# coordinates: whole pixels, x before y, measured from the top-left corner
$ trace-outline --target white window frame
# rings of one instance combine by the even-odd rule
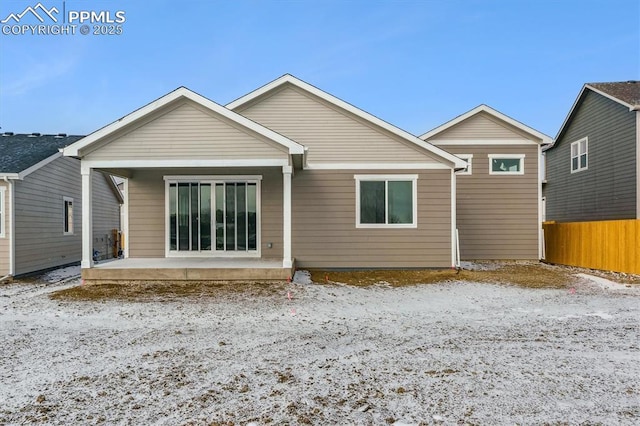
[[[6,237],[5,226],[7,220],[6,217],[5,200],[6,192],[6,188],[4,187],[0,187],[0,238],[4,238]]]
[[[70,197],[63,196],[63,204],[62,202],[63,210],[62,214],[63,226],[63,235],[74,235],[74,218],[73,211],[75,206],[74,203],[74,198]],[[70,202],[72,207],[72,213],[70,219],[71,219],[70,224],[67,220],[67,202]]]
[[[202,176],[198,175],[190,176],[184,176],[164,176],[165,184],[165,257],[200,257],[223,258],[257,258],[261,257],[261,190],[262,175],[210,175]],[[235,182],[256,183],[256,211],[257,215],[256,220],[256,250],[252,251],[221,251],[213,249],[213,234],[212,237],[212,250],[186,251],[170,250],[170,220],[169,189],[171,184],[181,182],[195,182],[209,184],[214,188],[216,183]],[[216,214],[212,209],[212,217]],[[214,197],[212,191],[212,201]]]
[[[588,136],[581,139],[571,143],[570,150],[570,165],[571,173],[575,173],[589,169],[588,168],[588,161],[589,163],[588,154]],[[584,155],[586,159],[586,163],[585,167],[581,167],[581,163],[580,158]],[[573,162],[574,158],[578,158],[578,168],[576,169],[573,168]],[[580,144],[584,141],[585,150],[582,154],[580,151]],[[577,155],[573,156],[574,146],[577,146]]]
[[[409,228],[417,228],[417,186],[418,174],[405,174],[395,175],[354,175],[356,187],[356,228],[384,228],[388,229]],[[402,224],[390,223],[378,224],[364,224],[360,223],[360,181],[385,181],[385,221],[388,220],[388,181],[412,181],[412,223]]]
[[[462,170],[456,171],[456,175],[472,175],[472,164],[473,154],[454,154],[458,157],[466,161],[468,165],[466,169]]]
[[[525,154],[488,154],[489,162],[489,175],[524,175],[524,164]],[[520,166],[518,171],[493,171],[492,165],[494,159],[516,159],[520,160]]]

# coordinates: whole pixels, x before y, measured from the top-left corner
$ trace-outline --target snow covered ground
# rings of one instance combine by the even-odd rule
[[[538,290],[470,283],[455,283],[394,288],[379,286],[364,288],[289,283],[279,294],[255,297],[234,292],[218,298],[143,302],[62,302],[50,300],[47,294],[56,289],[78,284],[78,280],[59,283],[0,286],[0,424],[44,423],[51,424],[271,424],[520,424],[563,423],[640,424],[640,290],[586,282],[569,290]]]

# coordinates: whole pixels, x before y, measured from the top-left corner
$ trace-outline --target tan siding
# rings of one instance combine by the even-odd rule
[[[2,228],[5,232],[4,233],[5,237],[0,237],[0,278],[10,273],[10,243],[11,233],[9,227],[10,223],[9,219],[10,209],[10,185],[4,182],[0,182],[0,188],[4,188],[4,193],[3,206],[4,206],[2,218]]]
[[[164,171],[160,170],[135,170],[132,177],[129,181],[129,257],[165,257],[165,182],[162,176],[169,175],[193,175],[204,176],[227,175],[262,175],[261,192],[261,253],[263,258],[282,258],[282,168],[239,168],[235,169],[173,169]],[[273,248],[266,248],[269,242],[273,243]]]
[[[538,239],[540,224],[538,220],[538,155],[537,146],[531,145],[507,146],[503,145],[471,146],[446,146],[448,151],[457,154],[473,154],[472,165],[472,175],[457,175],[457,225],[459,232],[462,259],[538,259]],[[490,175],[488,154],[525,154],[524,175]]]
[[[454,139],[528,139],[531,138],[518,129],[508,124],[498,120],[485,113],[478,113],[434,137],[435,140]]]
[[[296,173],[293,179],[293,226],[292,230],[293,252],[297,265],[302,267],[351,268],[448,267],[451,263],[450,237],[451,233],[450,214],[451,199],[450,189],[450,170],[404,171],[400,173],[419,173],[418,186],[418,229],[356,229],[355,218],[356,194],[354,174],[393,174],[389,171],[329,171],[309,170]]]
[[[135,171],[128,184],[129,218],[129,239],[128,243],[129,257],[137,258],[144,257],[165,257],[165,206],[164,202],[165,192],[165,184],[163,180],[163,173],[159,171],[148,171]]]
[[[93,249],[99,251],[99,259],[113,258],[113,240],[112,229],[120,229],[120,205],[107,179],[112,179],[107,175],[105,175],[100,172],[94,172],[92,178],[93,204],[92,208],[93,226]]]
[[[79,261],[81,257],[81,194],[80,161],[71,158],[61,157],[26,177],[23,181],[15,181],[15,223],[16,275]],[[64,196],[74,198],[74,235],[63,235],[63,200]]]
[[[282,134],[309,148],[308,163],[331,162],[437,162],[422,152],[410,146],[410,143],[379,128],[310,94],[289,86],[238,110],[241,114]]]
[[[186,102],[168,111],[163,111],[138,127],[103,144],[84,158],[91,160],[138,159],[144,160],[159,159],[263,159],[268,158],[287,159],[286,148],[269,141],[210,111],[204,109],[191,102]]]

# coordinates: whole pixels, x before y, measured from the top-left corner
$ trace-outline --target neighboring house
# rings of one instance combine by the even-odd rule
[[[7,132],[0,135],[0,277],[19,275],[81,261],[81,216],[82,200],[80,160],[61,156],[60,148],[80,140],[82,136],[27,134],[15,134]],[[111,257],[110,242],[112,229],[119,228],[119,204],[123,201],[110,176],[96,172],[92,182],[92,188],[95,195],[93,207],[94,231],[92,241],[94,249],[100,251],[99,258]]]
[[[95,197],[88,182],[98,170],[126,178],[125,259],[102,265],[92,264],[92,239],[83,239],[82,272],[87,280],[160,279],[267,278],[281,279],[291,276],[295,262],[300,267],[340,268],[449,267],[455,263],[456,171],[467,166],[463,160],[288,74],[223,107],[182,87],[112,123],[65,148],[64,155],[81,159],[84,200]],[[83,211],[83,230],[89,235],[97,219],[87,207]]]
[[[481,105],[424,134],[420,138],[468,161],[468,168],[457,173],[457,224],[461,257],[466,260],[483,259],[540,259],[542,250],[541,227],[542,216],[541,197],[540,150],[542,144],[551,143],[551,138],[485,105]]]
[[[584,85],[556,137],[554,144],[546,150],[546,182],[544,186],[544,194],[546,201],[546,220],[561,222],[595,221],[619,219],[640,219],[640,82],[636,81],[627,82],[591,83]]]

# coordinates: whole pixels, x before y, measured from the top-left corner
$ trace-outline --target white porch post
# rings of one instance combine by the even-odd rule
[[[92,169],[81,164],[82,188],[82,255],[81,268],[90,268],[93,266],[92,227]]]
[[[283,268],[292,268],[292,237],[291,239],[292,229],[291,222],[292,212],[291,185],[292,173],[292,166],[287,165],[283,167]]]

